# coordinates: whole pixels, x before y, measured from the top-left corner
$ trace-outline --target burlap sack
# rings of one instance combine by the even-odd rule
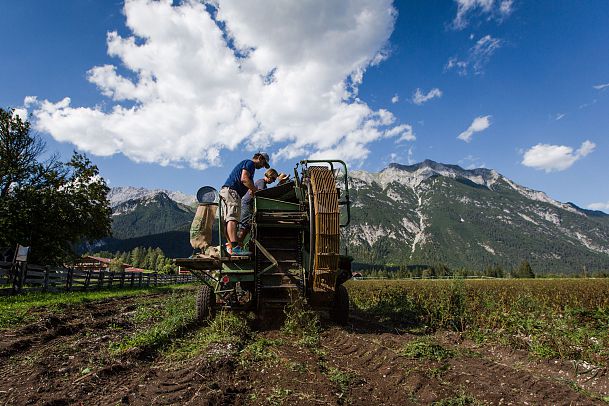
[[[216,217],[217,207],[216,205],[207,205],[199,204],[190,229],[190,242],[193,249],[199,249],[203,251],[212,243],[212,226]]]

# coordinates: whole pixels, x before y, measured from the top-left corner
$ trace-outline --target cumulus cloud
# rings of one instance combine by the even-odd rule
[[[392,97],[391,102],[394,104],[399,102],[399,96],[396,94]]]
[[[469,49],[467,56],[463,61],[456,57],[451,57],[445,66],[445,70],[449,70],[456,69],[457,73],[462,76],[467,75],[470,70],[477,75],[484,73],[484,68],[492,56],[503,44],[500,39],[494,38],[490,35],[486,35],[478,40],[474,46]]]
[[[28,113],[27,109],[20,108],[17,108],[13,109],[13,118],[18,117],[23,121],[27,121],[28,119]]]
[[[472,14],[475,14],[484,16],[488,19],[495,19],[502,20],[510,15],[513,11],[513,0],[502,0],[498,1],[494,0],[454,0],[457,4],[457,13],[452,24],[453,28],[457,30],[463,30],[469,23],[469,19]]]
[[[535,145],[525,152],[521,163],[526,166],[545,171],[546,173],[556,171],[562,171],[567,169],[572,166],[575,162],[593,152],[596,146],[593,142],[586,140],[581,144],[580,148],[575,151],[572,147],[559,145],[539,144]]]
[[[605,83],[605,84],[594,85],[593,88],[598,90],[602,90],[608,87],[609,87],[609,83]]]
[[[422,93],[420,89],[418,87],[412,97],[412,102],[417,105],[421,105],[430,100],[434,98],[439,98],[442,96],[442,92],[440,89],[436,88],[431,89],[427,94]]]
[[[398,137],[396,142],[407,141],[413,141],[417,139],[414,133],[411,125],[407,124],[403,124],[394,127],[386,132],[385,137]]]
[[[590,209],[595,210],[599,210],[609,212],[609,201],[604,203],[602,202],[588,204],[590,205],[586,206]]]
[[[482,131],[486,129],[491,125],[491,120],[490,122],[491,115],[482,116],[476,117],[468,128],[457,136],[457,138],[462,140],[468,143],[471,142],[474,133]]]
[[[57,102],[29,99],[33,104],[36,129],[50,133],[56,140],[71,142],[81,149],[99,155],[122,153],[137,162],[153,162],[165,165],[189,165],[198,169],[220,164],[223,150],[270,148],[275,158],[339,156],[345,159],[364,159],[369,153],[367,145],[382,138],[414,139],[411,128],[399,123],[390,111],[372,109],[358,97],[358,88],[368,67],[379,63],[388,57],[387,46],[397,14],[390,0],[353,0],[341,4],[319,0],[300,2],[283,2],[281,7],[269,1],[225,0],[202,2],[187,0],[175,6],[172,1],[126,0],[124,7],[129,37],[112,31],[107,34],[108,54],[118,60],[117,64],[92,67],[86,76],[109,101],[97,107],[74,107],[69,96]]]

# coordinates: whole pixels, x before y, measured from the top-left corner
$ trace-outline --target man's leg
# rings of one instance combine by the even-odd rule
[[[243,247],[243,243],[250,229],[251,217],[251,213],[252,209],[249,204],[242,204],[241,209],[241,221],[239,226],[238,235],[238,239],[239,242]]]
[[[229,241],[233,246],[234,247],[236,242],[238,242],[237,229],[237,221],[228,221],[227,224],[227,232],[229,240]]]
[[[236,192],[226,188],[221,188],[220,195],[223,199],[224,206],[223,207],[223,215],[225,222],[225,236],[228,243],[229,253],[238,245],[237,232],[237,226],[240,215],[240,198]]]
[[[243,244],[244,240],[248,233],[249,233],[250,229],[249,227],[243,227],[239,229],[238,236],[238,240],[240,244]]]

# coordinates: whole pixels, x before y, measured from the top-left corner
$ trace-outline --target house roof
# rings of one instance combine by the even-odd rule
[[[126,272],[151,272],[148,270],[144,269],[130,266],[125,269]]]
[[[94,261],[110,266],[111,263],[113,259],[109,258],[97,257],[99,256],[84,255],[86,256],[82,256],[78,262],[83,263]],[[124,268],[128,268],[132,266],[129,264],[123,263],[121,266]]]

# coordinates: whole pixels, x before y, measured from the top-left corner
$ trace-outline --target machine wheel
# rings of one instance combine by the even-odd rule
[[[339,285],[337,288],[334,301],[334,305],[331,311],[331,316],[334,322],[340,325],[346,325],[348,321],[349,313],[349,299],[347,289],[343,285]]]
[[[211,288],[207,285],[202,285],[197,294],[196,301],[196,310],[197,318],[198,322],[203,323],[212,319],[214,314],[215,296]]]

